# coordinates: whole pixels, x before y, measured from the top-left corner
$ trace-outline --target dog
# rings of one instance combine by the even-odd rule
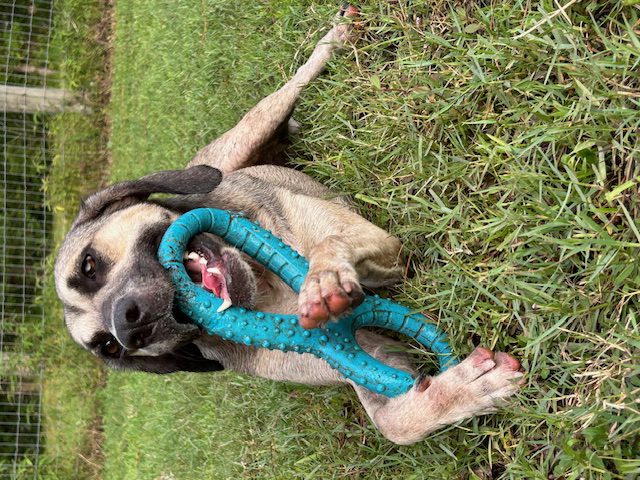
[[[64,307],[65,323],[74,340],[112,367],[162,373],[181,371],[209,372],[227,369],[276,380],[315,385],[350,384],[379,432],[395,444],[410,444],[421,440],[436,429],[472,416],[491,413],[517,390],[523,375],[518,361],[507,354],[478,347],[462,363],[434,377],[418,376],[414,386],[405,394],[389,399],[346,380],[324,361],[309,354],[287,353],[230,343],[218,337],[205,334],[173,305],[174,287],[155,255],[167,226],[182,213],[203,206],[240,212],[270,231],[309,259],[309,271],[298,296],[271,272],[212,234],[198,234],[189,245],[185,265],[192,278],[224,300],[223,308],[232,305],[282,314],[298,313],[303,328],[315,328],[340,317],[363,300],[363,287],[374,288],[392,285],[401,279],[401,244],[398,239],[359,216],[349,202],[297,170],[271,164],[286,141],[287,132],[297,128],[291,116],[295,102],[304,86],[319,75],[333,52],[351,39],[353,22],[345,22],[342,17],[355,17],[358,11],[352,5],[341,9],[336,22],[314,49],[309,59],[282,88],[260,101],[231,129],[198,152],[184,170],[157,172],[139,179],[118,183],[86,198],[59,250],[55,266],[56,289]],[[396,342],[377,333],[363,330],[357,332],[358,343],[371,355],[392,366],[416,374],[406,354],[388,351]],[[149,199],[156,192],[174,196]]]

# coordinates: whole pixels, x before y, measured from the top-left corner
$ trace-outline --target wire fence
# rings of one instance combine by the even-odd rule
[[[2,295],[0,312],[0,478],[38,478],[39,454],[42,450],[41,407],[42,368],[32,357],[32,346],[24,343],[25,331],[44,328],[44,312],[40,301],[44,286],[44,260],[50,252],[52,224],[52,217],[46,206],[43,182],[51,161],[47,137],[47,118],[54,112],[64,110],[64,100],[57,98],[63,91],[57,88],[59,79],[49,64],[53,16],[53,0],[0,1],[0,101],[2,140],[2,159],[0,213],[0,287]]]

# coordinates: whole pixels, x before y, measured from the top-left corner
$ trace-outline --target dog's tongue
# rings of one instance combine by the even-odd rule
[[[218,308],[218,312],[224,311],[232,305],[232,302],[226,288],[224,277],[218,269],[208,269],[206,264],[200,264],[202,281],[203,287],[210,291],[219,298],[223,299],[223,304]],[[213,272],[208,270],[218,270]]]

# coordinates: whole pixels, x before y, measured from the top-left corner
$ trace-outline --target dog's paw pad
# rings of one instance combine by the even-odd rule
[[[305,328],[315,328],[321,326],[328,321],[337,318],[350,309],[362,303],[364,294],[357,280],[355,271],[334,269],[327,269],[309,273],[301,289],[299,300],[300,324]]]
[[[521,365],[519,361],[510,355],[503,352],[498,352],[494,355],[494,359],[497,367],[506,370],[514,371],[518,371],[521,369]]]
[[[338,15],[350,18],[355,17],[359,15],[359,10],[355,6],[350,4],[346,1],[341,7]]]
[[[351,40],[353,36],[353,32],[354,28],[359,28],[363,25],[361,21],[354,21],[353,19],[358,16],[360,12],[355,6],[345,3],[335,17],[333,31],[334,39],[340,43],[344,44]],[[351,22],[346,22],[344,18],[352,19]]]

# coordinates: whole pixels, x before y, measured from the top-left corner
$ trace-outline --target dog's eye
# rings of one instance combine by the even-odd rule
[[[91,279],[95,279],[96,273],[96,264],[95,260],[91,255],[87,254],[84,259],[81,266],[82,273],[87,277]]]
[[[120,353],[122,348],[120,344],[113,337],[104,342],[101,347],[101,351],[104,356],[113,357],[117,357]]]

